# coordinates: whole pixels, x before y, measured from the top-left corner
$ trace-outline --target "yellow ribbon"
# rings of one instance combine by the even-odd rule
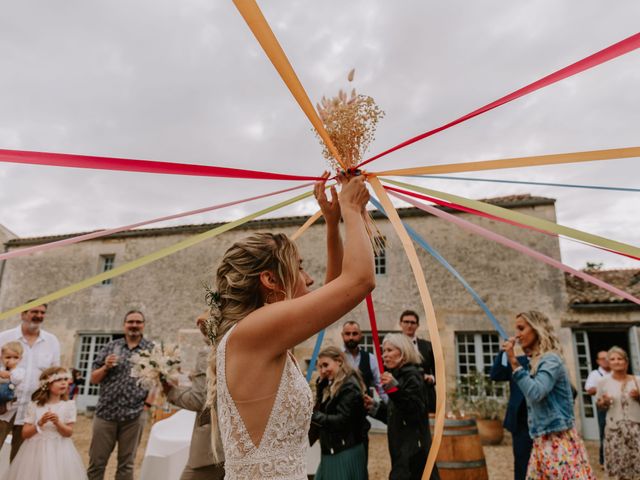
[[[4,312],[0,314],[0,320],[25,311],[35,306],[50,302],[72,294],[86,288],[143,266],[209,239],[239,226],[251,220],[284,207],[311,196],[314,192],[308,192],[251,214],[240,219],[220,226],[159,250],[110,270],[71,285],[52,293]]]
[[[252,0],[234,0],[235,5],[286,85],[303,111],[326,145],[332,155],[345,171],[346,167],[308,96],[282,48],[256,2]]]
[[[387,216],[401,241],[413,272],[420,294],[426,317],[426,321],[433,349],[435,364],[435,376],[437,380],[435,387],[436,391],[436,411],[433,437],[422,479],[428,480],[432,472],[441,443],[444,427],[446,392],[445,360],[434,309],[422,268],[412,241],[406,231],[398,214],[377,177],[369,177],[369,181],[379,200],[387,214]]]
[[[494,205],[426,188],[395,181],[384,179],[385,182],[407,189],[419,192],[486,213],[532,227],[572,238],[608,249],[628,254],[636,257],[640,257],[640,248],[627,244],[578,230],[536,217],[528,215]]]
[[[411,168],[388,170],[374,173],[379,176],[403,176],[429,174],[454,173],[485,170],[512,168],[583,162],[638,157],[640,156],[640,147],[622,148],[569,153],[504,159],[440,165],[434,165]]]
[[[317,212],[307,219],[307,220],[291,237],[292,240],[295,241],[312,225],[322,216],[322,211],[317,211]]]

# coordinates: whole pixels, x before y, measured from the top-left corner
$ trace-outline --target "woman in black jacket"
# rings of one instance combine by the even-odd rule
[[[387,404],[381,402],[374,406],[371,415],[387,424],[388,444],[392,467],[389,477],[390,480],[421,480],[431,444],[431,436],[429,428],[427,394],[423,375],[418,366],[421,361],[420,355],[406,336],[401,334],[388,334],[383,341],[383,361],[387,371],[382,374],[381,384],[390,398]],[[430,480],[439,480],[438,470],[434,467]],[[373,401],[367,397],[367,403],[371,405]]]
[[[315,480],[367,480],[367,463],[362,433],[365,431],[366,413],[363,397],[364,385],[358,372],[351,367],[341,351],[333,346],[322,350],[318,357],[318,364],[321,380],[318,384],[317,401],[312,420],[312,427],[318,430],[321,448],[321,461],[315,476]]]

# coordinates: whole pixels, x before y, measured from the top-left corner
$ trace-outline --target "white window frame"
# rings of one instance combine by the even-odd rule
[[[501,341],[498,333],[494,331],[456,331],[455,336],[456,360],[456,370],[458,381],[476,371],[483,372],[487,380],[495,358],[500,351]],[[494,394],[489,396],[496,398],[505,398],[508,394],[508,386],[506,382],[494,382],[493,388]]]
[[[113,269],[115,265],[115,260],[116,254],[100,254],[100,273],[104,273]],[[112,285],[112,279],[106,279],[101,282],[101,285]]]
[[[75,357],[74,366],[81,372],[84,383],[78,386],[78,392],[76,398],[76,402],[79,410],[86,410],[86,407],[91,407],[97,404],[99,393],[99,385],[94,385],[90,383],[90,378],[94,359],[102,348],[117,336],[122,336],[122,334],[88,332],[86,333],[78,333],[78,346]]]
[[[362,339],[359,347],[375,356],[375,352],[373,340],[373,336],[371,331],[362,331]],[[381,346],[384,338],[388,333],[400,333],[396,331],[378,331]]]

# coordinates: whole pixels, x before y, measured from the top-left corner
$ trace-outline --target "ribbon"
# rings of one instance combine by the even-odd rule
[[[52,293],[4,312],[0,313],[0,320],[4,319],[32,308],[61,298],[72,294],[108,279],[110,279],[138,268],[187,248],[244,224],[251,220],[284,207],[311,196],[314,192],[307,192],[251,214],[240,219],[220,226],[159,250],[135,260],[71,285]]]
[[[453,180],[477,182],[486,182],[512,184],[530,185],[539,186],[547,186],[573,188],[592,189],[614,191],[636,192],[640,192],[640,189],[632,188],[589,185],[566,184],[558,183],[522,181],[495,179],[486,179],[480,178],[460,177],[433,175],[422,175],[421,178],[430,179],[436,179]]]
[[[549,75],[463,116],[453,121],[407,140],[360,163],[360,167],[392,152],[435,134],[521,97],[552,84],[630,52],[640,47],[640,33],[637,33],[592,55]]]
[[[225,167],[165,162],[84,155],[53,153],[0,149],[0,162],[76,168],[137,172],[179,175],[270,180],[286,180],[313,181],[324,180],[320,177],[291,175]]]
[[[422,210],[447,221],[453,223],[461,228],[489,239],[547,264],[567,273],[571,274],[608,291],[616,295],[639,305],[640,305],[640,300],[632,295],[589,274],[572,268],[550,257],[503,236],[467,221],[434,207],[426,205],[404,195],[393,192],[391,192],[392,195]]]
[[[484,311],[496,330],[505,340],[509,338],[506,332],[486,304],[476,292],[455,268],[434,248],[430,245],[412,228],[403,221],[404,227],[412,239],[433,257],[454,276],[471,295],[478,305]],[[371,197],[370,201],[378,210],[386,216],[386,212],[375,198]]]
[[[434,430],[431,447],[427,459],[422,478],[428,480],[432,472],[441,443],[444,427],[446,392],[445,360],[434,309],[426,282],[416,251],[401,221],[386,192],[377,177],[369,177],[369,182],[385,210],[392,225],[401,241],[413,272],[418,288],[426,316],[426,322],[433,349],[435,362],[435,375],[438,380],[435,385],[436,393],[436,408]]]
[[[246,202],[271,196],[310,186],[314,183],[308,183],[302,185],[240,200],[171,215],[157,218],[132,224],[71,237],[56,241],[34,246],[33,247],[23,248],[0,254],[0,260],[19,257],[42,251],[47,251],[55,248],[77,243],[83,241],[99,238],[121,232],[126,231],[143,226],[159,222],[211,211]]]
[[[623,148],[556,154],[502,159],[439,165],[435,165],[389,170],[375,173],[379,176],[390,176],[395,175],[402,176],[475,171],[525,167],[584,162],[639,157],[640,153],[640,147]]]
[[[478,201],[438,191],[391,180],[385,179],[388,183],[411,190],[420,192],[454,202],[466,207],[519,223],[576,239],[593,245],[597,245],[607,249],[620,252],[635,257],[640,257],[640,248],[568,227],[536,217],[509,210],[504,208]]]
[[[297,240],[302,234],[322,216],[322,211],[318,211],[311,216],[307,220],[291,237],[293,241]]]
[[[312,354],[307,372],[306,373],[306,379],[307,383],[309,383],[313,374],[320,350],[325,334],[325,329],[323,329],[318,333],[317,337]]]
[[[345,171],[346,166],[324,127],[322,122],[282,48],[257,4],[254,0],[234,0],[235,5],[280,76],[300,107],[322,139],[333,156]]]
[[[372,337],[377,360],[380,373],[384,373],[384,366],[382,360],[382,355],[380,342],[379,335],[373,302],[372,297],[370,292],[366,297],[366,304],[371,327],[372,333]]]
[[[453,203],[443,201],[429,196],[408,191],[394,187],[385,186],[385,189],[397,192],[434,203],[442,206],[460,211],[469,213],[486,218],[522,228],[531,230],[536,232],[555,237],[560,237],[559,235],[545,230],[526,225],[510,220],[485,213]],[[637,257],[598,246],[569,237],[562,237],[566,240],[587,246],[630,258],[640,260],[640,257]]]

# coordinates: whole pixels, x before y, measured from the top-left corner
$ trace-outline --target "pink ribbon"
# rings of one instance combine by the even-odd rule
[[[576,270],[550,257],[489,230],[445,212],[437,208],[423,204],[405,195],[390,191],[392,195],[418,208],[442,219],[449,221],[466,230],[477,234],[501,244],[554,267],[563,271],[571,274],[608,291],[618,296],[640,305],[640,299],[637,298],[626,292],[582,271]]]
[[[31,247],[19,249],[0,254],[0,260],[19,257],[68,245],[77,243],[83,241],[94,239],[159,222],[211,211],[242,203],[267,197],[299,189],[313,185],[316,182],[312,182],[301,185],[273,192],[244,199],[189,211],[153,219],[132,224],[89,233]]]

